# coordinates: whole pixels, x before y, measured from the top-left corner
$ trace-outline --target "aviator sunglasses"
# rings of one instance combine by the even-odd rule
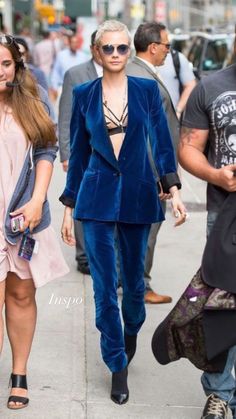
[[[20,52],[19,46],[18,45],[14,37],[10,35],[0,34],[0,45],[10,46],[13,45],[19,54],[20,56],[19,58],[15,59],[16,64],[17,68],[21,67],[21,68],[25,69],[25,66],[23,60],[21,59],[22,55]]]
[[[167,43],[158,41],[156,42],[157,41],[152,42],[159,45],[163,45],[168,49],[172,48],[171,47],[171,43]]]
[[[129,45],[125,44],[121,44],[116,46],[111,44],[105,44],[107,45],[102,45],[101,48],[104,54],[107,55],[112,55],[116,49],[118,54],[121,55],[126,55],[128,52],[130,48]]]
[[[10,44],[14,43],[14,38],[12,36],[3,34],[0,34],[0,44],[5,45],[12,45]]]

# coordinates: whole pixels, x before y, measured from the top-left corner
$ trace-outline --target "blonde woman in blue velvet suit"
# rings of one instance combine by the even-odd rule
[[[145,319],[144,292],[144,261],[148,235],[151,223],[164,220],[158,195],[157,182],[152,171],[148,156],[148,142],[150,142],[153,158],[160,177],[160,182],[162,189],[161,198],[172,196],[173,210],[178,217],[176,225],[183,223],[186,217],[186,211],[179,195],[180,182],[176,170],[173,148],[156,81],[125,76],[125,68],[130,52],[130,35],[125,25],[115,21],[105,21],[98,29],[95,41],[102,62],[104,73],[103,77],[76,87],[74,91],[71,127],[71,150],[66,187],[60,199],[66,207],[61,231],[64,242],[74,246],[75,241],[72,235],[72,210],[74,218],[82,220],[86,249],[93,281],[96,310],[96,325],[101,333],[101,348],[103,359],[112,373],[111,399],[120,405],[128,401],[129,394],[127,383],[127,366],[135,354],[137,335]],[[115,231],[117,231],[119,254],[123,288],[122,312],[124,324],[124,334],[122,328],[117,299],[117,277],[115,257]]]

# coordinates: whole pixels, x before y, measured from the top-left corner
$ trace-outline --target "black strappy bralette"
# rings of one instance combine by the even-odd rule
[[[119,126],[112,128],[107,127],[107,128],[109,135],[112,135],[120,133],[125,133],[126,131],[127,126],[122,126],[124,125],[120,126]]]
[[[117,117],[109,107],[108,107],[106,102],[103,102],[104,107],[107,109],[111,116],[105,114],[106,124],[107,129],[110,136],[113,135],[120,133],[125,133],[126,131],[127,125],[124,125],[125,121],[127,120],[128,112],[128,104],[126,103],[121,116],[119,120]],[[109,128],[109,124],[111,123],[115,125],[115,127]]]

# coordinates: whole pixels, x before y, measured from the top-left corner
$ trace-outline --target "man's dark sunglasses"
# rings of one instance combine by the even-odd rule
[[[101,48],[104,54],[107,55],[112,55],[116,49],[118,54],[121,55],[126,55],[128,52],[130,48],[129,45],[125,44],[121,44],[116,46],[111,44],[105,44],[107,45],[102,45]]]
[[[171,43],[158,42],[154,42],[152,43],[164,45],[167,49],[170,49],[171,45]]]

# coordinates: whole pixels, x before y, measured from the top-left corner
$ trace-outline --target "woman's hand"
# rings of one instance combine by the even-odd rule
[[[72,233],[73,225],[72,212],[72,208],[68,207],[65,207],[64,216],[62,225],[61,230],[61,236],[63,241],[70,246],[74,246],[76,243],[75,239]]]
[[[14,217],[18,215],[23,214],[24,220],[24,224],[20,231],[24,231],[25,229],[29,228],[30,232],[32,232],[35,227],[40,223],[42,216],[42,212],[43,202],[34,198],[30,198],[32,199],[26,203],[26,204],[14,211],[10,213],[10,217]]]
[[[171,193],[167,193],[169,194],[163,192],[163,188],[162,187],[161,182],[158,182],[159,186],[159,198],[161,201],[165,201],[171,198]]]
[[[46,198],[46,195],[52,174],[53,166],[51,162],[42,159],[36,163],[36,175],[33,193],[31,199],[24,205],[11,213],[10,214],[11,216],[15,216],[23,214],[24,220],[24,225],[20,231],[24,231],[28,227],[31,233],[35,227],[40,223],[42,216],[42,212],[43,204]]]
[[[181,199],[179,190],[178,190],[176,186],[173,187],[169,189],[172,196],[172,202],[171,202],[173,210],[174,215],[177,219],[177,220],[174,225],[174,226],[178,226],[184,223],[186,220],[188,216],[186,209]]]

